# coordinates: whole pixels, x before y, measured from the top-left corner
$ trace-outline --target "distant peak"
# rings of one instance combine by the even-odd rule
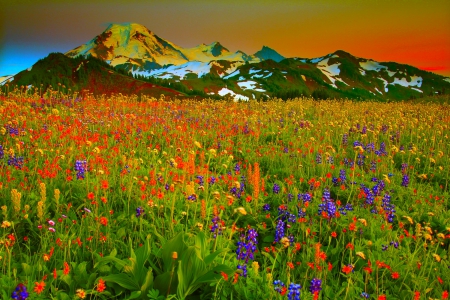
[[[351,54],[343,50],[338,50],[332,53],[333,54],[341,57],[345,57],[352,56]]]
[[[104,31],[106,31],[119,28],[125,30],[132,31],[132,30],[144,32],[146,31],[150,33],[152,33],[148,28],[143,25],[138,23],[129,22],[125,22],[123,23],[110,23],[106,30]]]
[[[286,58],[284,57],[278,53],[278,52],[273,49],[269,47],[264,45],[261,50],[260,50],[253,55],[263,60],[271,59],[277,62],[279,62]]]

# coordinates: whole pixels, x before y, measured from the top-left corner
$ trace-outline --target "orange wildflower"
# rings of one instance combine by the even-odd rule
[[[35,282],[34,292],[36,292],[38,294],[42,293],[44,291],[45,287],[45,285],[46,285],[44,281],[40,281],[42,282]]]
[[[97,285],[97,291],[101,293],[102,292],[106,289],[105,281],[103,279],[99,279],[99,281]]]

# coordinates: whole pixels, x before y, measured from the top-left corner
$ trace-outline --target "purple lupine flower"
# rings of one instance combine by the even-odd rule
[[[299,284],[291,283],[288,288],[288,300],[300,300],[300,293],[301,285]]]
[[[275,239],[274,240],[275,242],[279,242],[285,235],[285,224],[280,218],[277,223],[275,235]]]
[[[281,294],[285,285],[282,281],[278,280],[276,280],[273,282],[274,288],[274,290]]]
[[[75,162],[75,166],[74,168],[77,173],[77,179],[84,179],[85,177],[85,173],[87,170],[87,161],[85,160],[78,160]]]
[[[12,299],[17,300],[24,300],[28,298],[29,294],[25,285],[21,283],[19,283],[13,292],[11,296]]]
[[[137,209],[136,207],[136,217],[140,217],[142,214],[143,212],[144,214],[144,209],[142,207],[138,207]]]
[[[313,278],[311,281],[310,287],[309,289],[312,294],[317,293],[315,292],[320,292],[322,289],[321,285],[323,281],[317,278]]]
[[[401,185],[404,187],[408,187],[409,183],[409,176],[406,174],[405,174],[402,179],[402,181]]]
[[[280,191],[280,187],[279,185],[275,183],[273,186],[273,192],[274,194],[278,194]]]

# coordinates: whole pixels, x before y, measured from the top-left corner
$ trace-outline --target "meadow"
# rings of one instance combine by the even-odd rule
[[[0,198],[1,214],[0,259],[0,290],[2,299],[398,299],[447,299],[450,288],[449,136],[450,108],[448,102],[359,102],[344,100],[317,101],[305,98],[286,101],[248,102],[176,100],[117,95],[106,97],[63,93],[56,90],[42,95],[38,89],[17,88],[0,96]]]

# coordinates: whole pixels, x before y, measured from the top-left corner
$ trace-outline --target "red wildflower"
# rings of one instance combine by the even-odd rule
[[[414,294],[414,300],[419,300],[420,298],[420,292],[419,291],[415,291]]]
[[[227,281],[228,281],[228,276],[225,272],[221,272],[221,274],[224,280]]]
[[[64,266],[63,273],[64,275],[68,275],[70,271],[70,268],[67,262],[64,262]]]
[[[36,292],[38,294],[42,293],[44,291],[45,287],[45,285],[46,285],[44,281],[39,282],[35,282],[34,292]]]
[[[93,200],[95,196],[93,192],[89,192],[87,196],[89,200]]]
[[[387,300],[386,295],[380,295],[378,298],[378,300],[386,300],[386,298]]]
[[[336,232],[332,232],[331,235],[334,239],[335,238],[337,237],[337,233]]]
[[[102,292],[106,289],[105,281],[103,279],[99,279],[99,281],[97,285],[97,291],[101,293]]]
[[[108,219],[105,217],[100,217],[100,224],[104,226],[107,226],[108,222]]]
[[[398,272],[393,272],[391,275],[392,278],[394,279],[398,279],[400,276]]]
[[[102,189],[106,189],[110,186],[109,185],[107,180],[102,180],[101,183],[101,187]]]
[[[442,295],[442,299],[445,300],[443,299],[448,299],[449,295],[449,293],[446,289],[445,291],[443,291]]]
[[[342,270],[345,274],[349,274],[353,269],[353,267],[351,266],[347,266],[347,265],[343,267]]]

